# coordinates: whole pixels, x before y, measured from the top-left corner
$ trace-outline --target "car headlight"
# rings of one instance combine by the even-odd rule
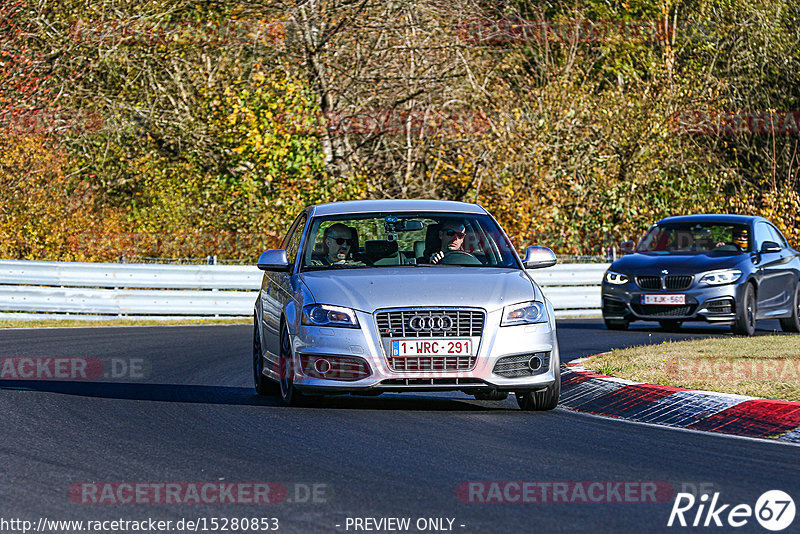
[[[709,285],[722,285],[735,282],[740,278],[742,274],[741,270],[735,269],[726,269],[728,270],[711,271],[702,275],[699,281],[701,283],[705,283]]]
[[[358,328],[359,326],[355,313],[352,309],[337,306],[320,304],[312,304],[303,307],[302,325],[353,328]]]
[[[509,326],[527,324],[542,323],[547,322],[548,318],[545,303],[536,301],[531,301],[504,307],[501,326]]]
[[[622,285],[628,283],[630,279],[627,275],[608,270],[606,273],[604,278],[608,283],[616,285]]]

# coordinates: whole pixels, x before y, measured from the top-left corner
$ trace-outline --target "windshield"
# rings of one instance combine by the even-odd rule
[[[636,248],[636,252],[653,252],[667,254],[707,254],[711,253],[730,254],[740,254],[749,250],[751,239],[748,226],[743,224],[703,223],[693,223],[672,223],[656,225],[649,230]]]
[[[416,212],[400,212],[319,217],[312,220],[301,260],[301,271],[346,268],[392,267],[426,265],[456,265],[472,267],[520,268],[510,243],[495,222],[487,215]]]

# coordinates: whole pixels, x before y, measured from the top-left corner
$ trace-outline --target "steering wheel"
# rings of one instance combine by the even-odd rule
[[[454,265],[483,265],[474,255],[460,250],[453,250],[451,251],[447,251],[442,259],[439,263],[441,264]]]

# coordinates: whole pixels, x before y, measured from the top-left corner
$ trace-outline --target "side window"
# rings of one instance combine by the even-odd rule
[[[287,236],[284,247],[286,249],[289,262],[295,263],[299,249],[306,220],[306,215],[302,214],[295,223],[291,231],[291,234]]]
[[[770,231],[772,237],[771,240],[779,244],[782,248],[786,248],[787,246],[786,240],[785,240],[780,232],[774,226],[770,225],[769,227]]]
[[[770,228],[768,224],[763,222],[758,222],[756,226],[755,233],[756,251],[760,251],[762,246],[763,242],[768,241],[772,241],[773,237],[771,234]]]

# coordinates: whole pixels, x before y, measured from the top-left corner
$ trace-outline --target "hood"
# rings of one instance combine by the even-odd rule
[[[707,271],[722,269],[735,268],[745,262],[749,262],[751,258],[750,254],[722,254],[718,253],[706,254],[669,254],[647,253],[634,253],[623,257],[613,263],[609,269],[627,274],[660,275],[662,270],[666,269],[671,274],[694,274]]]
[[[369,313],[380,308],[398,307],[441,306],[476,307],[489,311],[501,308],[505,305],[542,298],[525,271],[513,269],[442,266],[438,267],[386,267],[300,273],[300,277],[318,303],[344,306]]]

